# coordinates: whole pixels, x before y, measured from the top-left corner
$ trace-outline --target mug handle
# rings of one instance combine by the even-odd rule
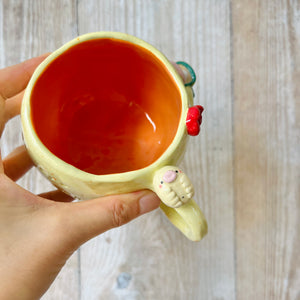
[[[162,202],[160,206],[172,224],[176,227],[188,238],[193,241],[198,241],[202,239],[207,232],[207,222],[202,212],[193,199],[194,189],[189,179],[183,171],[174,166],[165,166],[155,172],[153,179],[153,190],[160,198]]]

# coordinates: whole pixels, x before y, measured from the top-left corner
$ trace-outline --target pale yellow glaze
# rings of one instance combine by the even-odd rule
[[[172,65],[162,53],[147,43],[133,36],[116,32],[97,32],[83,35],[69,42],[54,52],[41,63],[34,73],[29,83],[24,96],[21,113],[24,140],[30,155],[40,170],[53,184],[67,193],[81,200],[93,198],[110,194],[115,194],[124,193],[146,188],[156,191],[154,180],[155,176],[161,168],[170,165],[176,165],[182,156],[184,152],[187,139],[187,135],[185,123],[188,107],[192,105],[193,100],[191,88],[185,87],[181,78]],[[91,174],[78,169],[73,166],[66,163],[51,153],[42,143],[36,134],[31,120],[30,103],[31,92],[34,84],[48,64],[65,51],[76,44],[93,39],[100,39],[103,38],[110,38],[127,41],[145,48],[153,53],[169,71],[179,88],[181,95],[182,104],[180,121],[177,133],[172,143],[159,159],[147,167],[142,169],[118,174],[100,175]],[[193,200],[185,201],[173,208],[167,206],[170,195],[160,194],[161,200],[165,203],[160,206],[170,221],[190,239],[194,241],[198,241],[204,236],[207,231],[207,227],[205,219],[199,208]],[[174,190],[182,188],[177,188],[173,186]]]

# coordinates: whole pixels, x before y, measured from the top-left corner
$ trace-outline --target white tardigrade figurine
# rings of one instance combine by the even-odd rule
[[[166,205],[173,208],[177,208],[181,206],[191,200],[194,194],[194,189],[192,184],[188,177],[179,168],[172,166],[167,166],[160,169],[155,173],[154,184],[154,189],[156,193]]]

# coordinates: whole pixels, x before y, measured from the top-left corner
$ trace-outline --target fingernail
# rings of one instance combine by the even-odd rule
[[[186,68],[182,66],[181,67],[182,71],[184,75],[183,74],[184,82],[185,83],[187,83],[191,81],[191,75],[187,68]]]
[[[146,194],[141,197],[139,202],[140,208],[140,214],[143,214],[151,211],[159,207],[160,203],[160,200],[156,194],[152,192],[147,192]]]
[[[184,82],[185,83],[186,83],[190,82],[192,78],[190,73],[187,68],[182,65],[176,64],[175,62],[171,62],[172,64],[175,68],[179,74],[182,78]]]

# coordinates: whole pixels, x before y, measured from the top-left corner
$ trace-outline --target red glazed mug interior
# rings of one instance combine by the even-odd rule
[[[164,64],[148,50],[135,44],[121,40],[106,38],[84,41],[71,47],[54,59],[41,74],[35,83],[31,95],[31,115],[34,128],[41,142],[55,155],[64,161],[84,171],[99,175],[121,173],[140,169],[148,166],[157,160],[167,149],[172,142],[177,132],[181,114],[181,95],[174,79]]]

